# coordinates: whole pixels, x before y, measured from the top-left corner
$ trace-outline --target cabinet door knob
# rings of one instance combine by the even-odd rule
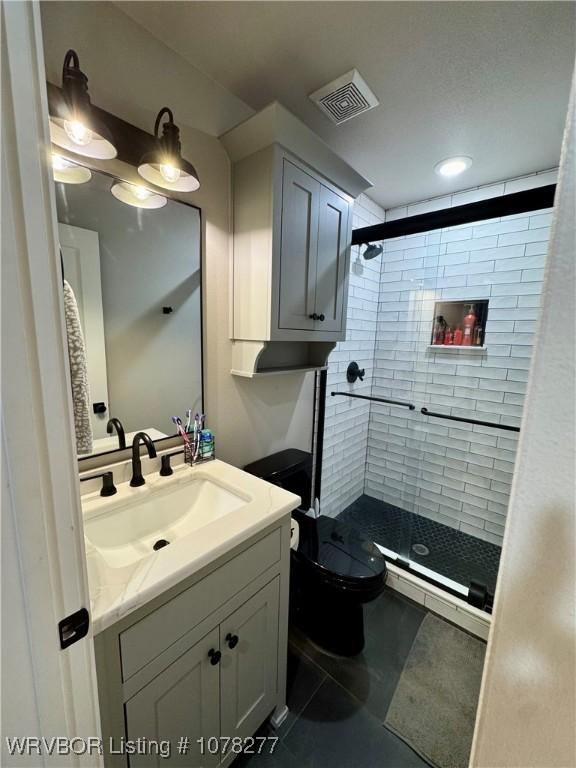
[[[225,639],[227,643],[229,648],[231,649],[235,648],[238,643],[239,639],[237,635],[229,633],[228,632]]]
[[[321,314],[317,316],[317,319],[322,322],[325,320],[325,315],[323,314]]]
[[[211,649],[208,653],[208,656],[210,660],[211,665],[216,665],[220,662],[222,653],[219,650]]]
[[[314,313],[310,315],[309,314],[309,318],[314,320],[318,320],[319,318],[317,314],[318,313]]]

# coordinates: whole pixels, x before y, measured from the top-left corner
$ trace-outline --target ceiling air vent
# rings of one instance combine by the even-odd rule
[[[353,69],[330,83],[311,94],[309,98],[336,124],[340,124],[361,114],[379,105],[379,101],[357,70]]]

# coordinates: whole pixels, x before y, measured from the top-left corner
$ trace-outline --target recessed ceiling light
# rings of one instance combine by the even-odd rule
[[[460,174],[471,167],[472,163],[472,158],[467,156],[458,156],[447,158],[437,164],[434,169],[437,174],[444,177],[452,177]]]

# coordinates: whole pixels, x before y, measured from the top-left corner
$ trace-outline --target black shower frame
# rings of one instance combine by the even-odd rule
[[[482,220],[508,216],[553,207],[556,185],[551,184],[520,192],[500,196],[468,204],[395,220],[353,230],[352,235],[352,245],[359,245],[430,231],[441,228],[471,223]]]

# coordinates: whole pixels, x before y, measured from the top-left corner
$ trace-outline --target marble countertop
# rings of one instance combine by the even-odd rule
[[[193,467],[183,464],[174,467],[174,475],[163,478],[156,472],[146,475],[146,485],[132,489],[127,481],[118,485],[118,494],[109,498],[102,498],[96,489],[82,495],[83,516],[85,520],[109,513],[117,508],[148,500],[177,484],[182,485],[195,479],[205,478],[241,493],[247,501],[241,508],[213,521],[141,559],[121,567],[112,567],[95,545],[85,536],[86,554],[91,607],[92,632],[97,634],[258,533],[296,508],[301,501],[298,496],[261,480],[219,460],[215,460]]]

